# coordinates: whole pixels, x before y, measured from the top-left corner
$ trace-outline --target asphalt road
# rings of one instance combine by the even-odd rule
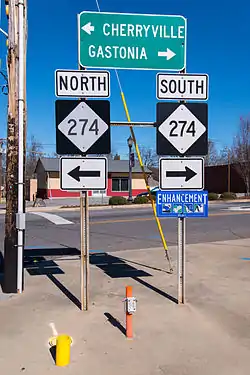
[[[139,249],[153,247],[161,247],[161,242],[151,208],[139,208],[110,209],[90,211],[90,249],[93,251],[109,251],[113,252],[128,249]],[[208,218],[187,219],[187,243],[195,243],[227,240],[250,237],[250,203],[239,203],[225,204],[215,204],[210,206]],[[77,254],[80,244],[80,216],[79,211],[59,211],[52,213],[52,220],[63,218],[71,222],[68,224],[56,224],[44,217],[31,213],[27,213],[26,235],[26,247],[28,250],[42,248],[47,249],[46,255],[52,254],[57,254],[57,248],[59,254],[63,253],[59,249],[65,248],[64,254]],[[177,241],[177,219],[169,218],[161,220],[164,233],[166,237],[168,245],[175,245]],[[4,230],[4,215],[0,215],[0,231],[1,241],[3,244]]]

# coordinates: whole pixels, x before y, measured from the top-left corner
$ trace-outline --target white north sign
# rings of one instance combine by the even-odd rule
[[[160,190],[200,190],[204,189],[204,158],[161,158],[159,162],[160,184]]]
[[[76,70],[55,70],[55,76],[56,86],[55,88],[57,97],[89,97],[106,98],[110,97],[110,73],[107,71],[98,71]]]
[[[157,90],[156,95],[159,100],[175,99],[184,100],[208,100],[208,74],[171,74],[157,73]]]
[[[99,190],[105,190],[107,181],[107,159],[102,157],[96,158],[89,158],[77,157],[73,158],[65,157],[60,157],[60,186],[61,190],[72,191]]]
[[[180,105],[158,128],[159,132],[182,154],[186,154],[185,153],[207,130],[205,126],[196,117],[185,105]]]

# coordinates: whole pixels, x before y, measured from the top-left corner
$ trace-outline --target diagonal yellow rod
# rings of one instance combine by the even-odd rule
[[[143,174],[146,186],[149,196],[153,210],[154,215],[160,235],[168,262],[169,262],[170,272],[173,272],[172,264],[171,263],[171,259],[169,255],[167,244],[165,239],[160,221],[158,217],[157,216],[155,204],[154,200],[153,200],[149,185],[148,184],[147,177],[145,171],[144,165],[141,158],[140,151],[138,146],[132,124],[130,127],[131,136],[132,136],[136,151],[137,155]],[[118,83],[123,104],[127,119],[128,122],[131,122],[130,116],[125,98],[121,85],[118,73],[116,69],[115,70],[115,71]],[[98,0],[96,0],[96,4],[99,12],[101,12]]]
[[[136,139],[134,131],[133,126],[130,126],[130,130],[139,162],[142,171],[146,186],[149,196],[153,210],[154,215],[157,225],[162,242],[165,252],[165,254],[167,258],[169,263],[170,271],[172,272],[173,270],[170,257],[169,255],[168,248],[164,235],[162,228],[161,223],[157,215],[155,202],[153,199],[150,188],[148,184],[147,177],[144,166],[141,156],[140,152]],[[130,124],[131,120],[127,105],[124,93],[120,90],[122,100],[127,119],[127,120]]]

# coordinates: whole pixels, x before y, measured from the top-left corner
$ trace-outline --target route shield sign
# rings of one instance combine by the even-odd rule
[[[177,103],[157,103],[157,155],[182,156],[194,156],[206,155],[208,151],[208,134],[207,130],[208,126],[208,111],[207,103],[187,103],[183,104]]]
[[[110,102],[106,100],[90,100],[86,101],[72,100],[56,100],[56,152],[60,155],[74,155],[97,154],[109,154],[111,150],[110,133]]]
[[[185,68],[186,64],[186,20],[183,16],[165,15],[136,14],[92,12],[83,12],[79,15],[78,26],[78,44],[79,64],[84,67],[134,69],[142,69],[179,71]]]

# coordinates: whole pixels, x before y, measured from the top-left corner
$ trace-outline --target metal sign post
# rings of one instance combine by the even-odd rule
[[[86,284],[86,310],[88,310],[89,304],[89,209],[88,192],[85,192],[85,222],[86,226],[85,233],[85,247],[86,251],[85,256],[85,266]]]
[[[80,193],[80,210],[81,232],[81,289],[81,310],[87,311],[89,303],[89,223],[88,200],[88,193],[85,191]]]
[[[184,304],[185,302],[185,254],[186,248],[185,250],[186,244],[186,222],[185,217],[178,217],[178,245],[177,262],[178,292],[177,298],[178,302],[178,304]]]
[[[164,191],[159,189],[156,196],[156,203],[157,217],[178,217],[178,235],[177,242],[178,240],[177,253],[177,283],[178,287],[177,298],[179,304],[185,304],[185,262],[186,254],[185,256],[186,248],[186,218],[191,217],[202,218],[208,217],[208,192],[204,191],[172,190],[173,191],[168,190]]]
[[[183,216],[179,216],[178,219],[178,244],[177,265],[177,278],[178,276],[177,284],[177,288],[178,294],[177,296],[178,304],[184,304],[185,302],[185,258],[186,230],[185,225],[186,227],[185,217]],[[186,68],[180,73],[186,73]],[[185,103],[185,101],[181,101],[180,103]]]

